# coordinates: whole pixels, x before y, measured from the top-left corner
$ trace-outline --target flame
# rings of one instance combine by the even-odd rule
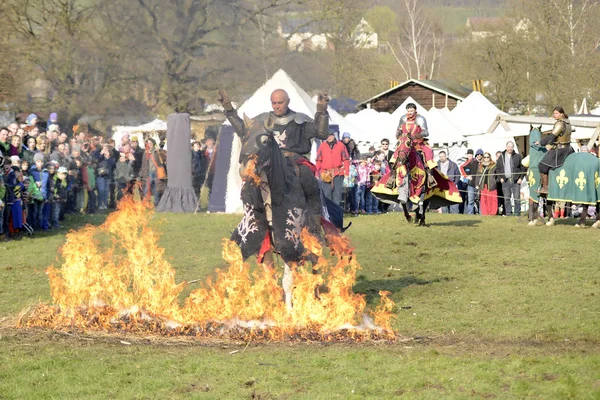
[[[19,327],[75,328],[80,330],[127,331],[143,333],[154,332],[172,335],[219,336],[248,339],[287,340],[365,340],[371,338],[392,340],[397,337],[391,327],[393,301],[388,297],[390,292],[380,292],[381,304],[366,318],[366,297],[352,292],[359,266],[347,237],[328,236],[330,257],[326,257],[319,241],[305,230],[301,233],[303,244],[314,259],[313,265],[292,265],[294,288],[292,298],[293,307],[288,309],[283,300],[284,293],[280,283],[281,269],[261,264],[254,268],[243,260],[239,247],[232,241],[224,240],[222,255],[229,268],[218,270],[180,304],[178,297],[188,283],[175,284],[175,271],[164,256],[164,250],[158,246],[158,235],[149,225],[153,213],[148,203],[135,201],[128,196],[100,227],[87,226],[80,230],[70,232],[62,249],[63,264],[60,269],[51,266],[47,270],[54,305],[42,304],[20,319]]]
[[[249,182],[253,182],[257,186],[261,184],[261,179],[256,173],[256,165],[258,158],[257,154],[252,154],[254,155],[249,156],[248,160],[245,165],[245,166],[241,173],[242,180]]]

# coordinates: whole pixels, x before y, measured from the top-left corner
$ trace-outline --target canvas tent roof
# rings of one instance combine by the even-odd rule
[[[479,92],[474,91],[462,102],[450,112],[454,124],[459,128],[460,132],[463,136],[476,135],[485,133],[499,114],[507,114],[500,110],[483,95]]]
[[[432,108],[428,113],[427,117],[427,122],[429,133],[429,137],[428,139],[431,145],[435,147],[439,147],[456,143],[460,144],[466,141],[465,137],[461,135],[459,129],[449,120],[445,117],[442,111]]]

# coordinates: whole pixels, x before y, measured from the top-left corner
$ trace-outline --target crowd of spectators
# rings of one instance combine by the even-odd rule
[[[166,187],[166,151],[150,137],[141,147],[138,138],[125,135],[117,145],[114,140],[92,135],[84,131],[78,132],[75,126],[73,134],[69,135],[61,129],[56,113],[52,113],[46,122],[40,122],[36,115],[32,114],[21,124],[14,122],[0,129],[0,153],[3,165],[0,175],[0,237],[4,239],[17,238],[24,234],[59,229],[66,216],[72,214],[93,214],[100,210],[114,209],[117,201],[126,193],[138,192],[140,196],[148,197],[153,196],[156,205]]]
[[[522,164],[522,156],[514,151],[514,142],[507,142],[505,151],[498,151],[494,156],[480,149],[476,151],[469,149],[465,159],[458,163],[449,159],[446,151],[438,151],[437,169],[455,183],[463,199],[463,203],[437,209],[440,213],[495,215],[520,215],[526,186],[526,169]],[[349,133],[344,133],[340,142],[333,133],[327,141],[322,143],[317,154],[317,170],[326,195],[345,208],[346,212],[356,216],[362,214],[380,214],[388,211],[389,205],[380,202],[371,193],[371,189],[390,168],[389,162],[394,152],[390,147],[390,141],[384,138],[377,149],[372,145],[366,154],[361,154]],[[335,170],[335,166],[339,166],[338,173],[344,184],[340,184],[334,179],[329,182],[324,182],[323,169]],[[338,142],[347,148],[343,151],[332,152]],[[346,194],[334,196],[336,188]]]

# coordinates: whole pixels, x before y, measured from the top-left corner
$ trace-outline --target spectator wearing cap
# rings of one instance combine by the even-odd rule
[[[26,120],[26,124],[30,126],[36,126],[39,121],[39,119],[37,115],[35,114],[30,114],[27,118]]]
[[[11,164],[13,167],[16,166],[20,168],[21,164],[21,160],[19,156],[18,155],[14,155],[10,157]]]
[[[351,137],[350,133],[346,132],[342,134],[342,142],[346,147],[348,154],[349,157],[351,161],[355,161],[359,159],[360,157],[360,152],[357,147],[355,142]]]
[[[341,142],[337,140],[334,132],[330,132],[326,141],[322,142],[318,149],[316,160],[317,173],[319,178],[324,195],[338,205],[342,206],[343,187],[344,177],[349,175],[349,156],[345,145]]]
[[[466,213],[471,215],[475,213],[475,202],[477,191],[474,176],[477,172],[484,153],[482,149],[478,149],[473,158],[473,150],[469,149],[467,152],[467,161],[461,165],[460,170],[463,181],[466,182],[467,194],[467,206]]]
[[[57,113],[53,112],[49,114],[48,122],[49,124],[56,125],[58,126],[59,124]]]

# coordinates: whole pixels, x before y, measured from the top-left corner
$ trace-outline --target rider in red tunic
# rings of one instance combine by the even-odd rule
[[[421,157],[426,167],[430,169],[434,168],[438,165],[433,160],[433,152],[431,148],[426,142],[425,138],[429,136],[426,119],[417,113],[417,107],[413,102],[406,105],[407,114],[401,117],[397,133],[398,138],[402,141],[402,138],[411,138],[411,146]]]

